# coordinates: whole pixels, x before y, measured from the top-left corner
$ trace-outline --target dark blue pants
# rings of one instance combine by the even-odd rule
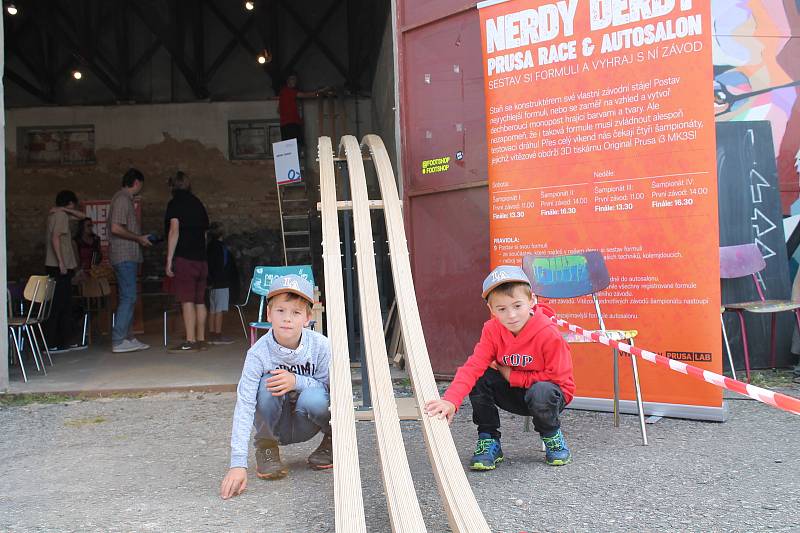
[[[512,387],[498,371],[489,368],[476,384],[470,394],[470,399],[473,409],[473,422],[478,426],[478,433],[489,433],[493,438],[500,439],[500,420],[498,408],[519,415],[531,417],[536,431],[542,436],[550,436],[560,428],[559,416],[565,405],[564,396],[559,386],[545,381],[535,383],[529,388]]]

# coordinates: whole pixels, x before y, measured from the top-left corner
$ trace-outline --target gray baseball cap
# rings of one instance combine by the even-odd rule
[[[522,269],[518,266],[506,265],[501,265],[492,270],[483,283],[482,297],[486,299],[489,293],[495,288],[505,283],[520,282],[530,285],[530,281]]]
[[[283,293],[294,293],[310,302],[312,305],[314,302],[314,293],[312,284],[306,279],[295,274],[288,274],[290,275],[281,276],[274,279],[271,284],[267,296],[268,299]]]

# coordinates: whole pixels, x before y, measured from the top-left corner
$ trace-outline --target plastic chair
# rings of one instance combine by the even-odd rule
[[[531,282],[532,292],[538,297],[553,299],[567,299],[591,295],[597,315],[600,328],[597,332],[616,340],[626,340],[633,344],[633,339],[639,333],[635,330],[610,330],[606,329],[597,294],[609,286],[610,280],[603,256],[598,250],[579,254],[550,257],[534,255],[526,255],[523,259],[523,269]],[[648,444],[636,355],[630,355],[632,366],[636,399],[643,445]],[[613,418],[615,427],[619,427],[619,351],[613,349]],[[569,333],[563,336],[568,343],[590,342],[583,337]],[[530,423],[526,419],[526,426]]]
[[[256,341],[258,330],[266,330],[271,328],[271,324],[265,321],[266,303],[266,296],[273,280],[278,277],[290,274],[296,274],[308,280],[314,285],[314,279],[311,265],[273,266],[255,266],[246,300],[241,304],[235,305],[239,314],[245,336],[250,342],[251,347]],[[258,314],[255,322],[245,322],[244,309],[248,305],[251,294],[255,294],[259,300]]]
[[[773,369],[776,364],[776,313],[790,311],[794,313],[799,328],[800,326],[800,303],[789,300],[770,300],[766,298],[757,274],[767,266],[758,246],[754,242],[749,244],[720,247],[720,278],[725,279],[732,279],[749,276],[753,279],[760,300],[731,303],[725,303],[722,311],[729,310],[733,311],[738,315],[741,329],[746,374],[748,383],[750,382],[750,370],[749,353],[744,315],[744,311],[762,314],[767,313],[771,314],[770,364]]]

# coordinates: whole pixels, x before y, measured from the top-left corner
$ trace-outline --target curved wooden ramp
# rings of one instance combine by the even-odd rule
[[[406,363],[420,412],[424,413],[424,405],[429,400],[438,399],[439,395],[424,338],[412,277],[406,238],[394,174],[383,141],[377,135],[365,135],[362,146],[370,151],[376,170],[382,196],[389,244],[391,267],[404,342],[406,347]],[[459,533],[488,533],[490,529],[483,516],[469,484],[446,421],[432,418],[422,414],[421,421],[430,459],[452,530]],[[356,181],[351,170],[351,182]]]
[[[379,454],[392,531],[396,533],[425,533],[426,529],[413,484],[401,432],[388,363],[379,298],[366,181],[361,150],[357,139],[352,136],[345,136],[341,139],[339,152],[346,155],[351,187],[356,247],[357,268],[363,340],[368,364],[369,382],[373,397],[373,407]]]
[[[335,173],[331,140],[327,137],[320,137],[318,145],[318,155],[320,170],[324,271],[324,278],[326,282],[327,331],[331,346],[330,380],[331,402],[331,423],[333,432],[334,484],[335,514],[335,532],[340,533],[365,533],[366,529],[358,457],[346,322],[345,312],[331,312],[345,309],[336,196]]]

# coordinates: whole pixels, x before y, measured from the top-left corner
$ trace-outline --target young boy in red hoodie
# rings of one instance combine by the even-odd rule
[[[478,440],[471,464],[472,470],[493,470],[504,458],[500,443],[500,421],[498,407],[515,414],[530,416],[546,447],[546,462],[550,465],[565,465],[571,461],[571,455],[560,427],[559,414],[572,399],[575,389],[571,355],[567,344],[550,318],[554,313],[549,307],[534,303],[529,280],[520,267],[504,265],[494,269],[484,281],[482,294],[493,317],[484,324],[480,339],[472,354],[458,370],[442,399],[429,401],[425,407],[428,415],[447,419],[449,423],[468,393],[473,409],[473,420],[478,430]]]

